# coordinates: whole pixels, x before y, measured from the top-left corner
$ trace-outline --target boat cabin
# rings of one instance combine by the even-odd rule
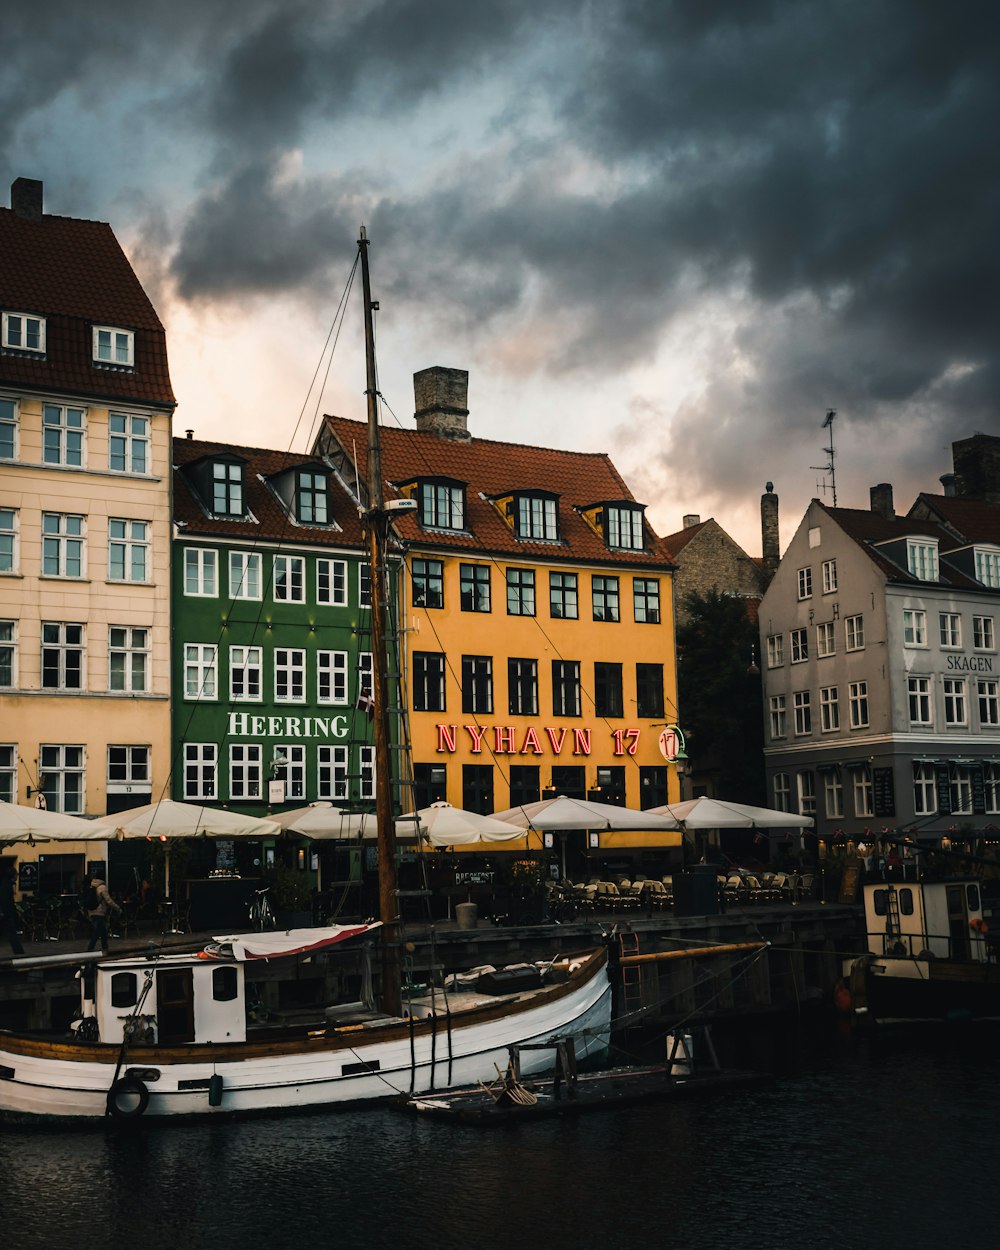
[[[988,958],[979,882],[972,880],[937,881],[916,880],[869,883],[864,886],[865,917],[869,952],[877,957],[925,958],[929,955],[935,958],[961,961],[986,962]]]
[[[81,992],[84,1016],[95,1016],[102,1043],[121,1044],[127,1021],[136,1041],[168,1045],[240,1042],[247,1038],[244,966],[239,962],[186,954],[162,956],[153,961],[143,957],[104,961],[83,976]]]

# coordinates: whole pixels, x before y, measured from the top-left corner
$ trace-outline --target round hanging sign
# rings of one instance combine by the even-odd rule
[[[679,759],[685,758],[685,740],[683,732],[678,725],[667,725],[659,735],[658,744],[661,755],[669,762],[673,762]]]

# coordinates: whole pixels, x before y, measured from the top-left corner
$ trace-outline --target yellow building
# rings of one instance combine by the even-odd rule
[[[108,225],[42,213],[42,183],[19,178],[12,188],[12,209],[0,209],[0,798],[82,815],[95,815],[143,803],[162,792],[170,772],[169,568],[170,550],[170,427],[173,404],[163,327]],[[41,856],[40,891],[49,893],[83,872],[83,848],[63,847],[63,857],[51,847],[17,848],[20,862]]]
[[[658,745],[662,730],[677,719],[671,559],[608,457],[477,439],[468,434],[465,371],[434,368],[415,375],[417,430],[382,427],[382,465],[389,498],[412,498],[417,508],[394,521],[406,552],[400,611],[403,680],[412,752],[413,802],[418,808],[438,799],[483,813],[561,793],[643,809],[679,799],[676,769],[667,765]],[[356,422],[329,417],[317,448],[339,468],[346,482],[365,481],[365,429]],[[586,849],[674,845],[677,835],[601,833]]]

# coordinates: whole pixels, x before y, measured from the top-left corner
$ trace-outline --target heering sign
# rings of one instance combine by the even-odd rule
[[[543,755],[549,752],[556,755],[564,753],[579,756],[590,756],[592,748],[592,728],[541,727],[529,726],[518,739],[517,727],[508,725],[486,726],[468,724],[462,725],[437,723],[437,753],[454,753],[458,750],[459,730],[468,735],[471,755],[483,754],[484,742],[493,755]],[[612,730],[615,756],[636,755],[641,731],[637,728]]]
[[[345,715],[325,716],[305,716],[263,715],[241,712],[229,714],[228,736],[236,737],[294,739],[323,737],[340,739],[348,736],[348,719]]]

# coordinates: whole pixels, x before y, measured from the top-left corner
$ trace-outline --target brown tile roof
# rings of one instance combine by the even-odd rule
[[[173,441],[174,485],[174,522],[182,524],[184,535],[201,535],[207,538],[237,538],[249,543],[274,542],[317,544],[325,546],[355,548],[365,544],[356,505],[339,483],[335,475],[331,474],[329,501],[331,516],[341,528],[303,526],[291,521],[273,491],[262,481],[293,467],[308,466],[326,470],[330,467],[313,455],[245,447],[240,445],[180,438]],[[247,507],[256,521],[219,519],[208,515],[182,469],[206,458],[221,455],[235,455],[246,462],[244,477]]]
[[[943,525],[958,536],[958,540],[952,539],[948,546],[963,545],[967,543],[1000,543],[1000,508],[981,501],[955,496],[939,496],[921,492],[909,513],[923,512],[940,520]]]
[[[911,575],[905,566],[898,564],[873,545],[910,536],[925,536],[937,539],[941,557],[958,546],[952,534],[941,525],[931,520],[897,516],[887,518],[876,512],[860,509],[831,508],[816,499],[816,504],[828,514],[868,555],[889,581],[924,586],[929,584]],[[950,565],[940,569],[949,584],[959,588],[981,588],[981,584]]]
[[[385,425],[380,428],[383,477],[387,483],[403,484],[418,478],[446,477],[466,483],[466,532],[425,531],[413,515],[394,518],[402,538],[420,546],[532,558],[542,561],[556,560],[664,568],[672,563],[668,547],[645,524],[646,552],[612,551],[577,510],[600,501],[635,500],[607,454],[566,451],[484,439],[450,440],[431,433]],[[534,489],[557,493],[560,543],[519,540],[487,497]],[[357,471],[362,483],[367,476],[367,423],[327,416],[327,430],[352,463],[357,452]]]
[[[165,331],[108,223],[46,215],[39,220],[26,219],[5,208],[0,208],[0,309],[43,315],[46,319],[46,353],[40,357],[0,350],[0,384],[96,399],[174,407],[175,402],[169,377]],[[135,332],[135,368],[127,370],[98,366],[92,361],[92,325],[110,325]]]
[[[676,532],[663,538],[662,542],[674,556],[678,556],[683,549],[704,527],[709,521],[705,521]]]

